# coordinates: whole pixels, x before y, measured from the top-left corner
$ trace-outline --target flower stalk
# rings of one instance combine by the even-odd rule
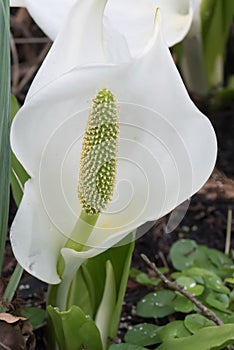
[[[106,206],[111,199],[113,195],[116,178],[118,138],[119,134],[119,126],[116,101],[114,96],[109,90],[104,88],[98,92],[97,96],[93,99],[93,103],[90,111],[86,129],[83,139],[80,166],[78,188],[78,197],[83,209],[65,246],[78,252],[82,251],[98,219],[100,213]],[[63,258],[60,254],[57,269],[59,276],[63,275],[65,268],[65,263]]]

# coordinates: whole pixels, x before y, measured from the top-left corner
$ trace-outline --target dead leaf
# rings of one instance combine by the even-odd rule
[[[26,319],[26,318],[18,316],[15,316],[9,313],[0,313],[0,321],[5,321],[7,323],[12,324],[17,322],[21,320],[21,321],[25,321]]]

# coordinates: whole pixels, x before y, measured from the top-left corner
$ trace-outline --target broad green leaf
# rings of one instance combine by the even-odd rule
[[[192,267],[194,263],[195,255],[197,249],[197,245],[195,241],[191,240],[186,240],[182,240],[176,241],[171,248],[169,256],[175,269],[180,270],[188,269],[188,268]]]
[[[177,295],[175,299],[173,304],[174,306],[175,311],[181,312],[184,313],[188,313],[194,310],[194,305],[189,299],[182,295]]]
[[[171,274],[171,278],[175,279],[177,280],[178,278],[187,276],[191,277],[194,281],[200,285],[204,285],[204,281],[200,274],[197,275],[195,271],[193,274],[193,269],[198,269],[196,268],[190,268],[192,269],[184,270],[181,272],[175,272]]]
[[[48,315],[53,328],[54,335],[58,344],[60,350],[81,350],[85,348],[92,350],[103,350],[99,331],[96,326],[94,322],[89,315],[84,314],[80,308],[76,306],[72,306],[68,311],[61,312],[56,308],[51,307],[53,306],[48,306],[47,309]]]
[[[196,284],[196,280],[195,279],[191,277],[187,277],[182,275],[176,279],[176,282],[180,285],[184,287],[184,289],[195,296],[201,295],[203,292],[204,291],[204,287],[201,285]]]
[[[196,285],[196,283],[194,279],[190,277],[183,276],[176,278],[176,282],[180,285],[183,286],[185,290],[187,290],[195,287]]]
[[[214,291],[221,293],[229,294],[230,292],[229,288],[226,287],[222,281],[217,275],[213,274],[209,274],[207,273],[204,277],[204,279],[206,287],[211,289]]]
[[[34,330],[39,328],[43,326],[45,324],[46,318],[46,311],[40,308],[32,307],[28,307],[30,308],[22,308],[19,310],[21,315],[29,320]]]
[[[109,336],[115,337],[118,328],[120,316],[128,278],[132,254],[134,247],[134,240],[132,242],[126,245],[111,248],[105,252],[95,257],[90,259],[84,264],[81,267],[78,271],[71,287],[68,299],[68,306],[76,305],[93,317],[95,316],[101,301],[104,289],[106,276],[106,261],[109,259],[113,267],[116,287],[116,294],[115,307],[112,314],[112,319],[110,325],[111,327]]]
[[[207,296],[205,300],[206,300],[207,304],[208,304],[213,307],[221,311],[223,311],[227,312],[227,309],[229,305],[229,298],[226,294],[222,294],[214,292],[210,292]]]
[[[171,340],[165,340],[163,344],[158,347],[157,350],[199,350],[207,350],[216,349],[216,350],[225,348],[225,346],[229,345],[234,342],[234,324],[228,324],[221,326],[211,326],[208,331],[206,327],[198,331],[193,335],[188,337]]]
[[[139,346],[131,344],[114,344],[116,345],[111,345],[109,349],[110,350],[142,350],[146,349],[146,348]]]
[[[165,290],[161,290],[159,291],[150,293],[145,296],[142,300],[138,302],[136,310],[136,312],[138,316],[147,317],[156,317],[161,318],[170,314],[174,312],[174,309],[173,302],[175,298],[175,294],[173,291]]]
[[[211,310],[215,312],[215,313],[225,324],[229,324],[233,323],[234,325],[234,312],[231,312],[227,313],[226,311],[222,311],[215,309],[211,307]]]
[[[208,250],[208,256],[209,258],[212,262],[217,268],[224,267],[224,265],[231,266],[233,265],[233,261],[227,255],[222,252],[215,249],[207,248]]]
[[[0,276],[1,274],[7,229],[8,222],[9,200],[9,185],[10,163],[9,127],[10,105],[10,48],[9,39],[10,35],[9,28],[9,0],[2,0],[0,3],[0,87],[1,85],[0,94]]]
[[[176,279],[182,276],[189,276],[193,278],[197,283],[204,284],[206,287],[219,292],[229,294],[230,290],[225,286],[222,280],[216,273],[217,270],[214,271],[199,267],[193,267],[187,270],[183,270],[182,272],[172,274],[173,278],[175,276]]]
[[[219,0],[203,0],[201,3],[200,10],[202,27],[202,31],[203,47],[206,70],[208,74],[208,78],[211,85],[217,84],[216,78],[219,73],[218,71],[223,68],[223,64],[224,60],[226,43],[227,41],[230,28],[233,21],[234,11],[234,1],[226,0],[227,1]]]
[[[18,207],[20,203],[23,195],[24,187],[25,182],[29,179],[29,176],[23,167],[20,163],[15,156],[11,150],[11,168],[10,177],[12,193],[16,204],[17,204]],[[11,99],[11,122],[13,121],[14,117],[17,112],[19,108],[19,105],[17,100],[12,94]]]
[[[161,343],[161,339],[159,334],[163,327],[159,327],[153,324],[146,323],[142,323],[135,326],[128,330],[124,338],[125,342],[128,343],[144,346],[147,346],[156,344]]]
[[[90,288],[88,287],[87,278],[87,272],[85,278],[84,274],[85,266],[84,269],[80,268],[79,272],[73,280],[69,291],[69,294],[67,302],[67,309],[71,308],[74,304],[78,306],[82,309],[85,314],[89,314],[93,319],[94,315],[94,303],[93,298],[94,298],[92,294],[94,290],[94,287],[92,283]]]
[[[191,334],[187,329],[185,326],[183,321],[181,321],[177,320],[169,323],[165,326],[164,326],[160,332],[160,336],[162,340],[162,342],[172,339],[176,339],[190,336]]]
[[[215,269],[215,267],[209,259],[208,254],[206,247],[199,245],[194,241],[189,239],[184,239],[175,242],[171,248],[170,253],[170,258],[175,269],[180,270],[186,270],[196,266],[199,267],[209,269]]]
[[[202,315],[198,314],[192,314],[186,316],[184,322],[185,327],[192,333],[194,334],[195,333],[199,330],[205,327],[214,326],[215,326],[215,323]]]

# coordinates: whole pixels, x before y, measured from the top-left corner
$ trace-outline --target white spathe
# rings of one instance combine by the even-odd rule
[[[169,47],[182,40],[188,31],[192,20],[192,0],[109,0],[106,9],[104,22],[111,21],[114,28],[126,37],[132,56],[140,52],[149,39],[153,32],[153,21],[157,7],[161,9],[163,22],[162,25],[163,35]],[[25,6],[28,10],[33,18],[46,34],[54,41],[62,25],[72,6],[83,0],[10,0],[11,6]],[[88,25],[93,26],[90,20]]]
[[[21,266],[36,277],[51,284],[56,284],[61,281],[57,273],[57,261],[61,251],[66,263],[63,281],[66,286],[73,276],[74,272],[85,260],[102,252],[121,241],[131,231],[147,221],[156,220],[169,212],[197,191],[207,180],[214,166],[216,157],[216,138],[210,122],[195,106],[190,99],[179,75],[161,32],[162,19],[158,11],[152,38],[139,56],[126,63],[108,64],[103,50],[102,27],[99,23],[107,0],[83,0],[83,12],[91,22],[96,23],[95,30],[89,32],[88,46],[85,37],[80,36],[86,23],[81,12],[74,6],[67,21],[77,23],[76,32],[70,27],[71,33],[65,26],[60,34],[32,86],[31,92],[14,120],[11,131],[11,143],[13,151],[31,177],[25,187],[24,195],[11,229],[11,240],[14,253]],[[120,134],[116,191],[112,202],[101,215],[83,251],[77,252],[64,246],[79,216],[81,209],[77,196],[77,184],[82,140],[92,99],[103,88],[109,89],[115,96],[119,104]],[[83,51],[80,59],[76,45],[70,45],[69,60],[64,62],[59,56],[55,74],[49,63],[56,61],[58,51],[62,56],[77,35],[80,40],[77,44]],[[83,63],[87,53],[87,64]]]

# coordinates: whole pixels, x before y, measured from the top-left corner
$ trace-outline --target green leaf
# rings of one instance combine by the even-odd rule
[[[161,290],[159,291],[150,293],[145,296],[142,300],[138,302],[136,310],[136,314],[139,316],[146,317],[158,317],[160,318],[168,315],[174,312],[174,310],[173,301],[175,297],[175,293],[173,291],[165,290]]]
[[[215,249],[207,248],[208,250],[208,256],[209,258],[216,267],[218,268],[222,267],[222,269],[225,265],[227,266],[231,266],[233,265],[233,261],[227,255],[222,252]]]
[[[218,292],[223,293],[229,294],[230,290],[225,286],[221,278],[212,270],[208,270],[204,268],[197,267],[193,267],[191,268],[183,271],[179,273],[173,273],[172,276],[176,278],[176,279],[182,276],[189,276],[193,278],[197,283],[204,284],[206,287]]]
[[[139,346],[131,344],[114,344],[116,345],[111,345],[109,349],[110,350],[142,350],[146,349],[146,348]]]
[[[227,312],[227,309],[229,305],[229,298],[226,294],[222,294],[214,292],[211,292],[207,295],[206,300],[207,304],[208,304],[213,307],[221,311],[223,311]]]
[[[175,269],[180,270],[188,269],[189,268],[193,266],[196,252],[197,250],[197,245],[195,241],[191,240],[183,240],[185,239],[177,241],[172,245],[169,256]]]
[[[182,295],[177,295],[174,301],[174,307],[175,311],[181,312],[184,313],[188,313],[194,310],[194,305],[189,299]]]
[[[17,263],[14,271],[9,280],[6,288],[3,294],[2,299],[4,301],[9,302],[7,303],[11,302],[18,287],[18,285],[22,276],[23,272],[23,268]],[[1,308],[0,306],[0,312],[4,312],[8,309],[7,308],[6,306],[2,306]]]
[[[149,278],[149,276],[145,273],[137,269],[131,269],[130,272],[129,276],[135,279],[136,281],[137,282],[143,285],[149,285],[156,286],[162,281],[158,278]]]
[[[114,311],[116,299],[116,293],[115,278],[112,265],[110,261],[111,260],[107,260],[106,265],[106,277],[105,286],[101,302],[98,309],[95,319],[95,322],[100,332],[102,341],[103,344],[107,344],[107,340],[110,333],[111,324],[112,320],[112,316]]]
[[[152,324],[144,323],[142,323],[135,326],[128,330],[126,334],[124,339],[126,343],[129,343],[143,346],[147,346],[156,344],[161,343],[161,338],[159,335],[159,331],[163,328]]]
[[[178,339],[170,340],[165,340],[165,342],[156,349],[159,350],[199,350],[222,349],[226,346],[231,344],[234,340],[234,324],[226,324],[228,325],[216,326],[211,326],[208,331],[206,327],[198,331],[194,335],[187,337]]]
[[[177,241],[172,245],[169,256],[175,269],[180,270],[186,270],[196,266],[199,267],[209,269],[213,269],[215,268],[211,261],[209,260],[208,256],[209,252],[208,252],[206,247],[199,245],[194,241],[189,239],[183,239],[178,241]]]
[[[194,334],[195,333],[199,330],[205,327],[214,326],[215,326],[215,323],[202,315],[198,314],[192,314],[186,316],[184,322],[185,327],[192,333]]]
[[[204,277],[204,279],[206,287],[211,289],[214,291],[221,293],[229,294],[230,292],[229,288],[226,287],[222,281],[216,274],[212,273],[208,274],[208,272]]]
[[[21,315],[29,320],[34,330],[39,328],[43,326],[45,324],[46,318],[46,311],[40,308],[32,307],[28,307],[30,308],[21,308],[19,311]]]
[[[220,69],[223,69],[223,64],[224,60],[226,43],[227,41],[230,28],[233,21],[234,9],[234,1],[212,0],[202,0],[200,8],[202,31],[203,47],[205,62],[206,69],[208,76],[209,81],[211,85],[217,85],[217,78]]]
[[[177,278],[176,279],[177,284],[178,284],[184,287],[184,289],[195,296],[201,295],[203,293],[204,289],[204,287],[200,285],[197,285],[196,282],[195,278],[189,277],[182,275]]]
[[[25,182],[29,179],[29,176],[23,167],[17,159],[12,151],[11,152],[11,167],[10,178],[11,186],[13,197],[18,207],[20,203],[23,195],[24,187]],[[11,97],[11,122],[13,121],[14,117],[17,112],[19,108],[19,105],[17,100],[12,94]]]
[[[10,35],[9,28],[9,0],[2,0],[0,4],[0,77],[1,90],[0,91],[0,276],[1,274],[7,229],[8,222],[9,200],[9,184],[10,162],[9,128],[10,102],[10,49],[9,39]]]
[[[13,120],[20,107],[19,103],[17,99],[14,95],[11,94],[10,109],[10,122],[12,123]]]
[[[88,313],[94,318],[101,302],[104,290],[106,278],[106,261],[109,260],[113,266],[116,289],[116,294],[115,307],[112,314],[112,318],[110,324],[110,337],[115,337],[118,329],[119,321],[128,278],[132,255],[135,244],[133,240],[131,243],[109,249],[103,253],[95,257],[90,259],[79,269],[73,282],[70,291],[67,304],[70,308],[73,304],[79,306],[84,312]]]
[[[182,276],[181,276],[177,278],[176,281],[179,285],[183,286],[185,290],[191,289],[195,287],[196,285],[196,283],[194,279],[190,277]]]
[[[84,314],[82,310],[78,306],[73,306],[67,311],[61,312],[57,309],[52,307],[53,306],[48,306],[47,309],[48,315],[53,328],[54,335],[58,344],[60,350],[81,350],[85,347],[90,350],[103,350],[99,331],[96,326],[94,322],[89,315]]]
[[[216,309],[210,308],[211,310],[215,312],[215,313],[225,324],[229,324],[233,323],[234,325],[234,313],[232,312],[227,313],[225,309],[225,311],[221,311]]]
[[[94,315],[94,295],[93,297],[94,287],[92,281],[90,283],[86,280],[91,277],[90,276],[84,265],[83,269],[81,267],[72,282],[69,292],[69,294],[67,302],[67,309],[71,308],[74,305],[78,306],[82,309],[85,314],[89,314],[93,319]]]
[[[190,336],[191,334],[187,329],[185,326],[183,321],[173,321],[164,326],[160,332],[160,336],[163,342],[172,339],[176,339]]]

